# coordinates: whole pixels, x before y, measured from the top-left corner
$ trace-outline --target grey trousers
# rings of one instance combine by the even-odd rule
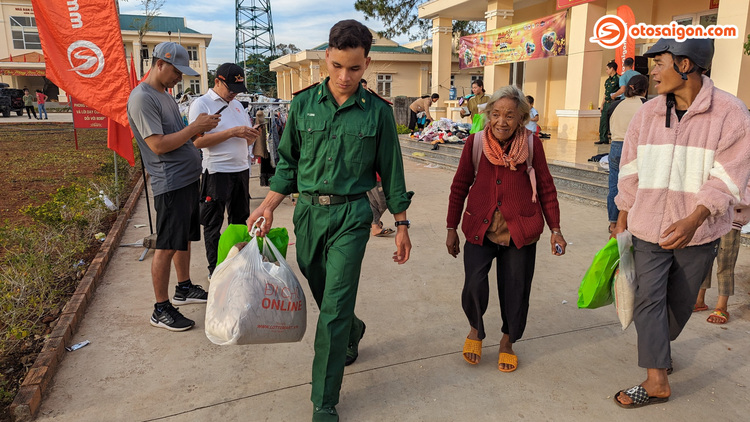
[[[636,276],[636,285],[634,317],[638,341],[638,366],[645,368],[670,368],[670,341],[676,339],[690,318],[702,282],[708,272],[717,253],[719,240],[705,244],[674,250],[664,249],[657,244],[644,241],[633,236],[633,241]]]
[[[382,216],[387,209],[387,205],[382,186],[382,182],[378,182],[374,188],[367,192],[368,199],[373,213],[373,219],[372,224],[380,225]]]

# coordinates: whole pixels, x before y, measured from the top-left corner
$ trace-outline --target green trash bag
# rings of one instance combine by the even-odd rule
[[[619,252],[616,238],[612,238],[594,257],[591,265],[585,274],[581,282],[578,293],[578,308],[584,308],[593,309],[613,303],[612,289],[613,283],[613,277],[619,263]]]
[[[480,132],[484,129],[485,125],[485,122],[484,113],[479,113],[472,116],[472,125],[470,130],[470,134],[474,134],[475,133]]]
[[[231,249],[235,244],[243,242],[248,242],[252,239],[246,225],[238,224],[230,224],[222,234],[219,240],[217,255],[217,266],[223,262]],[[283,227],[277,227],[270,230],[267,236],[273,243],[285,259],[289,241],[289,237],[287,229]],[[262,253],[263,239],[258,236],[257,240]]]

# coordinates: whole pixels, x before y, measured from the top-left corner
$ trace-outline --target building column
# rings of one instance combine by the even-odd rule
[[[513,0],[491,0],[487,2],[487,12],[485,13],[486,25],[486,30],[489,31],[501,28],[512,24],[514,12]],[[489,95],[501,87],[508,85],[510,78],[510,64],[503,64],[499,65],[489,65],[484,67],[484,80],[485,90]]]
[[[419,84],[417,90],[414,94],[414,96],[419,97],[422,95],[428,94],[430,89],[429,70],[429,64],[422,64],[420,67],[419,80]]]
[[[567,28],[567,37],[566,42],[568,59],[566,80],[564,109],[556,111],[558,118],[558,139],[577,140],[589,140],[594,141],[598,139],[599,120],[600,112],[596,109],[600,101],[599,97],[603,55],[602,48],[598,44],[589,42],[596,21],[606,13],[606,0],[598,0],[594,2],[575,6],[571,9],[570,22]]]
[[[320,65],[314,62],[310,64],[310,85],[320,82],[321,78],[320,77]]]
[[[136,69],[136,73],[138,77],[139,81],[143,76],[140,71],[141,69],[141,63],[142,59],[141,54],[141,43],[137,41],[133,41],[133,60],[134,68]]]
[[[303,88],[300,84],[300,80],[299,69],[295,68],[291,68],[293,69],[289,69],[290,87],[290,92],[293,93]]]
[[[280,99],[288,99],[284,90],[284,82],[283,73],[279,71],[275,71],[276,77],[276,89],[277,87],[276,97]]]
[[[452,19],[449,17],[438,17],[433,19],[432,38],[433,42],[432,51],[432,73],[431,90],[425,94],[439,93],[440,98],[435,107],[430,107],[430,114],[436,119],[446,116],[445,100],[449,97],[452,55],[453,51],[452,38],[453,29],[452,24]]]
[[[284,88],[283,87],[284,94],[284,99],[287,100],[291,100],[292,98],[292,89],[291,91],[292,85],[290,81],[289,83],[289,69],[285,69],[281,71],[282,86],[283,84]]]
[[[209,88],[208,85],[208,66],[206,54],[206,48],[204,44],[200,44],[199,47],[199,58],[201,66],[200,75],[199,74],[200,82],[200,92],[203,94],[207,93]]]
[[[747,41],[747,35],[750,30],[750,0],[738,0],[719,2],[717,25],[736,25],[738,29],[738,39],[721,39],[715,41],[715,51],[712,68],[716,68],[719,63],[722,69],[712,73],[711,78],[714,82],[715,86],[732,94],[744,101],[746,105],[750,103],[750,82],[747,76],[750,72],[750,56],[743,54],[743,43]]]
[[[58,98],[58,102],[61,103],[66,103],[70,101],[70,98],[67,93],[64,89],[58,87],[59,89]]]

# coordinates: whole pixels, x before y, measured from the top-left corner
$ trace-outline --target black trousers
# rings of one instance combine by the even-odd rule
[[[209,273],[212,274],[216,266],[219,240],[221,235],[220,231],[223,224],[225,211],[228,213],[228,224],[245,224],[250,214],[249,205],[249,170],[233,173],[218,173],[210,174],[206,171],[202,176],[200,212],[201,223],[204,227],[204,239]]]
[[[38,118],[37,117],[35,110],[33,106],[25,106],[26,111],[29,118],[30,119],[32,113],[34,116],[34,118]]]
[[[408,127],[412,132],[416,129],[417,125],[417,113],[416,113],[410,109],[409,112],[410,112],[409,123]]]
[[[275,169],[271,162],[271,157],[267,158],[261,158],[260,163],[260,177],[259,175],[260,186],[270,186],[270,179],[275,173]]]
[[[478,339],[484,339],[486,334],[483,316],[487,309],[489,297],[489,283],[488,276],[493,260],[497,259],[497,282],[502,321],[501,333],[508,334],[512,343],[521,338],[526,326],[531,286],[535,266],[536,242],[517,249],[511,240],[510,246],[500,246],[485,238],[482,246],[466,242],[464,248],[465,283],[462,293],[462,306],[471,326],[478,330]]]

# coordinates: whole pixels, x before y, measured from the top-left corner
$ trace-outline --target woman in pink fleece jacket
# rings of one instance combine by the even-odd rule
[[[667,373],[672,369],[670,341],[676,339],[691,315],[701,283],[710,269],[718,247],[718,239],[732,228],[733,207],[738,203],[750,176],[750,115],[745,104],[734,96],[716,88],[708,77],[702,75],[710,66],[713,55],[713,40],[689,39],[683,42],[661,38],[644,56],[654,59],[653,77],[659,96],[643,105],[631,121],[624,142],[616,201],[620,213],[613,235],[628,229],[633,235],[636,282],[634,320],[638,336],[638,365],[647,369],[647,379],[639,385],[617,393],[613,398],[620,407],[633,408],[667,401],[671,394]]]

